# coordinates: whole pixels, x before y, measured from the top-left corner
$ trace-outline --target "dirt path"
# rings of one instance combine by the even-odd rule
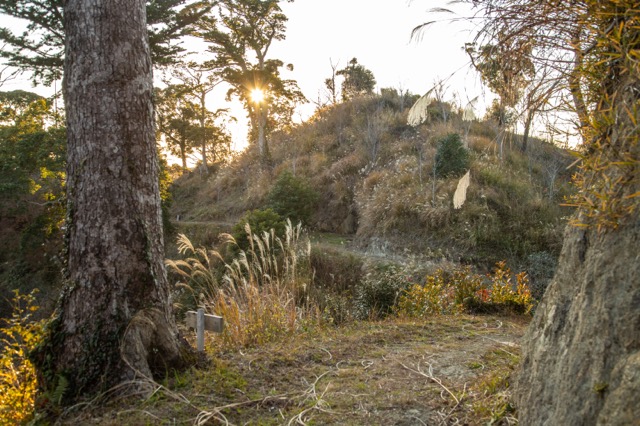
[[[454,424],[483,425],[498,418],[498,424],[509,424],[514,420],[509,403],[508,382],[519,356],[519,341],[526,327],[527,319],[483,316],[436,317],[421,321],[388,320],[381,322],[360,322],[256,349],[217,355],[211,369],[191,371],[167,383],[171,391],[160,390],[150,399],[133,407],[113,406],[75,418],[69,424],[82,420],[96,424],[225,424],[279,425],[284,424],[344,425],[423,425]],[[210,423],[197,423],[208,418]]]

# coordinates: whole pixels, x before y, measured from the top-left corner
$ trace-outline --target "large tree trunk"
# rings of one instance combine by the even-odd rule
[[[516,385],[516,396],[520,422],[524,425],[630,425],[640,417],[640,228],[637,221],[629,226],[605,233],[569,227],[565,234],[565,241],[558,270],[540,305],[525,337],[522,366]]]
[[[574,199],[579,208],[573,219],[582,227],[568,227],[556,276],[545,294],[525,337],[522,365],[516,383],[515,394],[521,425],[637,425],[640,418],[640,212],[638,201],[640,194],[640,108],[640,71],[633,53],[640,49],[640,31],[637,14],[628,13],[633,2],[591,2],[590,19],[600,25],[591,27],[600,57],[591,58],[586,78],[598,100],[592,113],[593,121],[585,130],[590,143],[577,174],[578,190]]]
[[[68,132],[68,162],[67,179],[68,201],[68,280],[47,340],[35,356],[43,389],[50,389],[64,377],[69,384],[65,397],[68,402],[134,378],[149,377],[155,372],[181,366],[184,357],[169,299],[169,288],[163,263],[164,251],[152,102],[152,76],[144,0],[67,0],[64,7],[66,45],[64,89]]]

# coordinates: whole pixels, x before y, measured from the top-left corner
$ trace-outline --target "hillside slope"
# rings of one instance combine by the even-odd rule
[[[433,258],[473,264],[486,270],[497,261],[507,259],[517,268],[522,268],[534,258],[558,258],[563,228],[572,209],[559,206],[570,190],[568,165],[573,161],[569,153],[541,140],[532,140],[526,153],[519,151],[519,136],[513,136],[506,142],[502,160],[498,155],[495,126],[485,121],[463,122],[460,115],[448,105],[433,104],[428,122],[416,128],[406,125],[408,107],[413,99],[388,89],[380,95],[358,99],[319,110],[309,121],[284,132],[273,134],[270,141],[272,157],[270,167],[261,167],[253,148],[241,153],[230,163],[207,177],[193,171],[174,181],[172,215],[187,221],[216,221],[235,222],[248,211],[268,207],[275,183],[286,172],[309,187],[317,194],[307,225],[313,230],[352,236],[360,249],[388,253],[409,252]],[[459,211],[453,208],[452,199],[460,176],[443,177],[434,172],[438,147],[444,137],[456,132],[468,147],[471,176],[466,202]],[[448,112],[446,121],[442,119],[442,111]]]

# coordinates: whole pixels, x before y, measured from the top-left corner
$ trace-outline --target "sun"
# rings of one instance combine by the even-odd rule
[[[265,99],[265,93],[262,89],[256,88],[251,90],[251,98],[254,103],[262,103]]]

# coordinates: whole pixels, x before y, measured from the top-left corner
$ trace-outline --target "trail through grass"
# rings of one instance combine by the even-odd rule
[[[300,335],[288,341],[275,342],[259,348],[217,354],[214,348],[207,348],[213,360],[209,367],[184,373],[169,380],[149,398],[141,402],[122,401],[101,407],[90,407],[65,419],[62,424],[130,425],[151,424],[226,424],[281,425],[289,424],[342,425],[390,425],[455,424],[483,425],[496,420],[501,424],[515,424],[515,415],[509,401],[509,379],[519,358],[519,341],[529,320],[519,317],[467,316],[439,316],[419,322],[394,319],[378,322],[359,322]]]

